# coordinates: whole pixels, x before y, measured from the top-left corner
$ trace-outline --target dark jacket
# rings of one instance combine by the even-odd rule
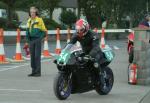
[[[149,25],[147,21],[145,21],[147,20],[143,21],[138,25],[141,26],[149,27]]]
[[[80,42],[83,52],[87,55],[89,55],[95,58],[98,53],[101,53],[102,55],[102,52],[100,48],[99,37],[100,36],[96,33],[90,30],[89,30],[85,36],[81,38],[76,34],[73,35],[70,42],[68,43],[71,44],[75,44],[78,40]]]

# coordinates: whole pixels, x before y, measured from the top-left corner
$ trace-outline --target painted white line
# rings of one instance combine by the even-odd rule
[[[119,47],[115,46],[112,47],[116,50],[119,50]]]
[[[0,89],[0,91],[10,91],[23,92],[41,92],[43,90],[30,90],[18,89]]]
[[[29,65],[30,64],[26,64],[24,65],[17,66],[10,68],[6,68],[0,69],[0,72],[9,70],[14,69],[25,66]]]
[[[0,66],[0,68],[9,68],[14,67],[16,66]]]
[[[29,63],[25,63],[25,64],[17,66],[14,66],[10,68],[4,68],[0,69],[0,73],[1,72],[14,69],[21,67],[27,66],[31,64]],[[45,59],[47,60],[42,60],[42,62],[50,61],[52,59]]]
[[[42,60],[42,63],[45,62],[52,60],[53,59],[45,59],[47,60]]]

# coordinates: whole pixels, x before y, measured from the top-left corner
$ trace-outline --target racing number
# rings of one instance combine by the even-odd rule
[[[105,52],[107,59],[111,61],[113,58],[113,54],[109,51],[107,51]]]

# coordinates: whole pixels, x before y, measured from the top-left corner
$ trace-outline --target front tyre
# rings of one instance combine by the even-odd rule
[[[113,86],[114,80],[113,72],[112,71],[109,67],[105,67],[104,70],[104,71],[100,78],[100,82],[96,87],[96,92],[101,95],[107,95],[111,90]]]
[[[71,92],[71,80],[70,80],[68,75],[66,75],[63,73],[58,73],[54,80],[54,85],[53,85],[55,96],[60,100],[65,100],[66,99],[70,96]]]

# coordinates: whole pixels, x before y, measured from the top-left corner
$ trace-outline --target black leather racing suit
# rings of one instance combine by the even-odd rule
[[[104,59],[103,54],[100,47],[99,35],[96,33],[90,30],[89,30],[86,35],[81,38],[76,34],[73,35],[71,39],[71,40],[66,47],[66,49],[71,48],[73,44],[74,44],[78,41],[80,42],[83,52],[87,55],[89,55],[94,58],[96,59],[96,61],[99,65],[100,67],[100,65],[103,61]]]

